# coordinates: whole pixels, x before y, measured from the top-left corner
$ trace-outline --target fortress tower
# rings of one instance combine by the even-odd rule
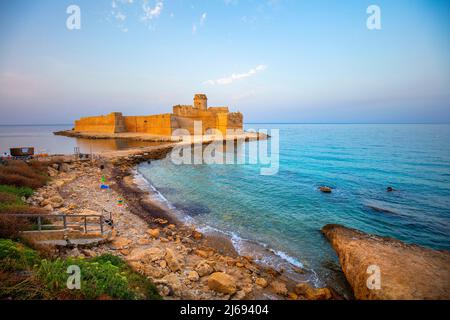
[[[194,99],[194,108],[204,111],[207,111],[207,98],[205,94],[195,94]]]

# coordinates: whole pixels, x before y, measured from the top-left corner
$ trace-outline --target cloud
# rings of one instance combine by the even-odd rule
[[[163,2],[161,1],[157,1],[154,7],[152,7],[148,4],[148,0],[144,0],[142,7],[144,14],[142,18],[142,20],[147,21],[145,20],[150,20],[154,18],[158,18],[161,13],[163,9]]]
[[[126,15],[119,11],[115,16],[115,17],[117,20],[124,21],[126,19]]]
[[[208,80],[203,84],[216,85],[226,85],[230,84],[235,81],[240,80],[251,77],[259,72],[263,71],[268,67],[265,65],[258,65],[258,66],[252,69],[245,73],[241,73],[237,74],[233,73],[233,74],[227,77],[221,78],[214,80]]]
[[[207,15],[206,11],[205,13],[203,13],[200,19],[200,25],[203,26],[205,22]]]
[[[125,20],[127,19],[127,15],[123,12],[125,11],[126,13],[128,5],[132,5],[133,4],[133,0],[112,0],[111,5],[111,16],[115,21],[118,28],[119,29],[123,32],[127,32],[129,30],[128,29],[125,24]]]
[[[207,16],[207,12],[204,12],[201,16],[199,22],[199,26],[202,27],[205,23]],[[192,27],[192,34],[195,35],[197,31],[198,30],[197,25],[195,22]]]
[[[224,0],[225,5],[234,5],[238,4],[238,0]]]

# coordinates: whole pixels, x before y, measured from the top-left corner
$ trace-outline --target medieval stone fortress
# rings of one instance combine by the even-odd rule
[[[177,105],[173,106],[173,112],[164,114],[141,116],[123,116],[121,112],[114,112],[107,115],[89,117],[85,117],[75,121],[74,131],[82,133],[85,132],[108,133],[112,134],[119,133],[138,133],[155,135],[170,136],[178,129],[186,129],[190,134],[194,134],[194,122],[201,121],[202,129],[203,134],[208,133],[210,129],[216,129],[226,136],[227,129],[238,130],[243,130],[243,115],[239,112],[229,112],[229,108],[225,106],[221,107],[207,107],[207,98],[205,94],[196,94],[194,97],[193,105]]]

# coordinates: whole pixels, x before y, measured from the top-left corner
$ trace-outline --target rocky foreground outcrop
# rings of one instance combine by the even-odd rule
[[[329,241],[337,253],[344,273],[354,292],[355,298],[360,299],[450,299],[450,252],[433,250],[414,245],[409,245],[395,239],[371,235],[339,225],[331,224],[323,227],[322,232]]]

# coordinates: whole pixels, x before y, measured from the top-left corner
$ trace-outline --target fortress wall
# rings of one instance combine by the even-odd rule
[[[225,106],[223,107],[210,107],[209,106],[208,111],[217,113],[218,112],[227,113],[229,112],[229,108]]]
[[[218,113],[216,116],[216,128],[221,132],[223,136],[226,136],[228,125],[228,114],[226,113]]]
[[[175,105],[177,106],[173,106],[173,113],[178,116],[195,116],[198,114],[199,110],[190,105]]]
[[[230,113],[228,107],[224,106],[207,108],[207,99],[205,94],[196,94],[194,100],[194,106],[190,105],[177,105],[173,107],[173,113],[143,116],[123,116],[118,112],[103,116],[82,118],[79,120],[75,121],[75,131],[88,132],[111,133],[127,132],[170,136],[173,130],[179,128],[187,129],[192,134],[194,134],[194,125],[195,121],[201,121],[203,134],[209,129],[217,129],[226,134],[227,129],[243,129],[243,116],[240,112]]]
[[[143,133],[159,135],[165,135],[170,136],[172,132],[171,114],[167,113],[167,114],[154,115],[144,116],[125,116],[125,123],[126,131],[129,132]]]
[[[75,121],[75,131],[81,131],[107,133],[111,133],[122,132],[123,128],[121,124],[123,120],[121,113],[111,113],[106,115],[91,117],[85,117]],[[116,128],[117,123],[120,125]]]
[[[216,128],[216,118],[214,114],[206,112],[199,112],[199,116],[173,116],[173,129],[181,128],[188,130],[190,134],[194,134],[194,121],[201,121],[202,129],[202,135],[208,128]]]
[[[234,112],[232,113],[228,113],[227,116],[227,127],[231,129],[238,129],[242,130],[243,128],[243,117],[242,113],[238,112]]]

